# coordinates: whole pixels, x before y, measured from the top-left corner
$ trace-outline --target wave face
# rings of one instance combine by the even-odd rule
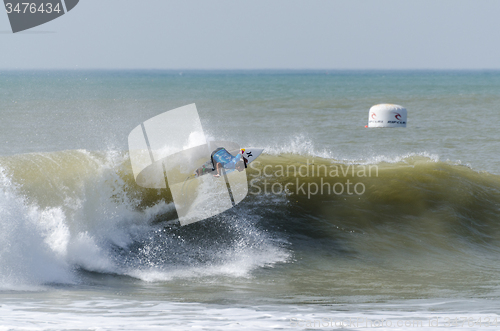
[[[479,248],[498,248],[499,231],[500,177],[484,172],[477,172],[465,166],[441,161],[426,156],[412,155],[389,162],[385,161],[373,164],[340,163],[334,160],[294,155],[263,156],[261,166],[254,169],[249,174],[251,193],[279,195],[282,189],[287,202],[284,206],[292,216],[292,220],[283,220],[283,224],[290,232],[305,235],[312,240],[323,238],[337,239],[336,246],[349,239],[349,249],[358,249],[373,252],[394,249],[419,249],[430,250],[434,248],[454,250],[468,250],[471,244]]]
[[[100,153],[81,150],[17,155],[0,158],[0,232],[0,282],[4,288],[30,288],[52,283],[85,283],[85,272],[125,275],[147,281],[166,281],[196,277],[252,277],[255,271],[279,265],[290,265],[284,277],[294,277],[315,268],[332,270],[341,264],[349,268],[381,264],[395,267],[395,261],[409,274],[412,270],[408,265],[424,264],[430,261],[436,271],[447,273],[465,260],[474,262],[474,267],[497,269],[491,262],[500,250],[500,226],[498,220],[500,201],[500,177],[422,155],[409,155],[394,160],[361,164],[301,154],[264,154],[248,168],[249,194],[244,201],[231,210],[207,220],[184,227],[175,226],[176,213],[168,190],[144,189],[135,185],[127,153],[114,152]],[[327,272],[313,277],[331,277]]]

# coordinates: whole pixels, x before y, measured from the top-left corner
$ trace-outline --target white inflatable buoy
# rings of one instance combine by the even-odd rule
[[[403,107],[398,105],[390,104],[379,104],[371,107],[369,111],[368,127],[406,127],[407,119],[407,110]]]

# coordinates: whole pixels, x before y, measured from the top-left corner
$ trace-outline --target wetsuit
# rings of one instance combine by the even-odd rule
[[[216,168],[216,164],[219,163],[223,166],[224,169],[229,169],[233,170],[236,168],[236,164],[240,161],[242,160],[242,154],[238,153],[237,157],[232,155],[224,148],[217,148],[211,155],[213,170],[217,169]]]

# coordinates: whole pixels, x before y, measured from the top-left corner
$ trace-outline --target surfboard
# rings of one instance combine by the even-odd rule
[[[196,178],[207,174],[214,173],[216,172],[213,169],[212,161],[210,159],[206,162],[195,171],[191,177]],[[247,161],[247,166],[257,158],[264,150],[265,149],[247,148],[246,148],[244,154],[243,152],[243,156]],[[235,156],[241,151],[237,150],[235,151],[228,151],[231,155]]]

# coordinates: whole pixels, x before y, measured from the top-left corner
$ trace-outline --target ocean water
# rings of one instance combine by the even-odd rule
[[[499,329],[500,323],[500,153],[500,71],[411,72],[355,71],[5,71],[0,72],[0,321],[0,330],[219,330],[304,329],[463,330]],[[195,102],[208,139],[233,141],[244,147],[265,148],[264,154],[247,171],[250,193],[239,205],[223,214],[180,228],[169,190],[143,189],[134,183],[126,141],[131,129],[157,114]],[[404,129],[366,129],[369,107],[379,103],[396,103],[408,108],[408,127]]]

